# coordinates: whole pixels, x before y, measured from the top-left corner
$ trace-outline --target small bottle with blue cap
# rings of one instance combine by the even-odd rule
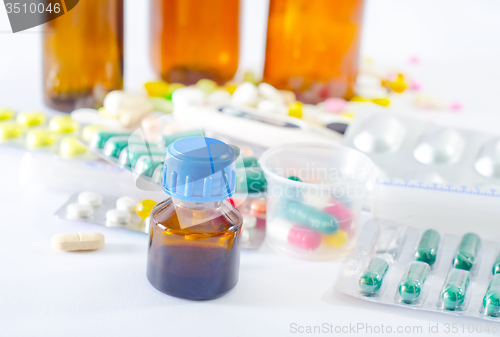
[[[147,275],[149,281],[156,289],[173,296],[195,300],[207,300],[222,296],[234,287],[238,281],[240,252],[240,235],[242,223],[242,217],[239,211],[228,202],[234,191],[236,179],[235,150],[230,146],[218,140],[204,137],[192,137],[178,140],[168,146],[166,158],[164,164],[161,186],[171,197],[155,206],[151,212],[150,223],[150,239],[148,252]]]

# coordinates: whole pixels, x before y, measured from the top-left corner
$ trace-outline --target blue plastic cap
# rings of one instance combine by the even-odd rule
[[[235,152],[233,148],[225,143],[215,139],[203,137],[192,137],[180,139],[174,142],[168,146],[166,158],[164,163],[163,174],[161,185],[164,191],[173,197],[183,200],[195,202],[211,202],[223,200],[231,197],[235,189],[236,174],[235,159]]]

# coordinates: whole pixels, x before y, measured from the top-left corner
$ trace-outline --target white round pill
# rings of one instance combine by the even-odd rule
[[[235,105],[255,106],[257,102],[258,98],[258,92],[257,87],[252,83],[248,82],[244,82],[238,86],[234,92],[231,98],[231,103]]]
[[[89,205],[93,207],[96,207],[101,205],[103,201],[103,197],[100,194],[92,192],[81,192],[78,197],[78,202],[81,204]]]
[[[111,223],[121,224],[125,224],[129,222],[131,218],[131,213],[127,210],[123,210],[113,209],[106,212],[106,220]]]
[[[267,100],[273,101],[279,103],[283,103],[284,105],[284,98],[280,91],[271,85],[267,83],[262,82],[257,86],[259,95],[264,99]]]
[[[68,218],[73,219],[84,219],[89,218],[93,215],[93,210],[91,206],[87,204],[75,203],[74,203],[67,206],[67,214]]]
[[[247,229],[251,229],[256,227],[257,223],[257,219],[255,216],[249,215],[243,215],[243,228]]]
[[[116,207],[118,210],[122,210],[132,212],[134,212],[136,206],[139,201],[136,199],[131,197],[125,196],[118,199],[117,199],[116,203]]]

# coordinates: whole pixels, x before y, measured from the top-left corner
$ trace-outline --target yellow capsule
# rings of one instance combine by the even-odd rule
[[[46,120],[46,116],[44,113],[36,111],[26,111],[28,112],[23,112],[17,115],[17,122],[21,125],[29,127],[43,124]]]
[[[289,117],[302,118],[303,114],[302,110],[303,104],[300,102],[296,101],[288,105],[289,110],[288,112]]]
[[[49,130],[45,129],[34,129],[27,132],[26,138],[27,146],[31,148],[35,148],[40,147],[52,145],[56,140],[57,138],[55,134]]]
[[[378,105],[386,107],[387,106],[390,104],[390,100],[386,98],[374,98],[376,99],[372,99],[371,102]]]
[[[169,93],[169,87],[170,87],[168,83],[163,81],[154,81],[152,82],[145,82],[144,86],[147,92],[150,97],[166,97]]]
[[[350,101],[357,102],[369,102],[369,100],[365,98],[359,96],[356,96],[352,97]]]
[[[76,137],[72,136],[67,136],[61,140],[60,147],[60,155],[64,157],[72,157],[77,156],[83,154],[88,151],[87,150],[87,149]]]
[[[84,127],[82,131],[82,137],[86,142],[90,142],[94,134],[98,132],[106,129],[106,127],[101,125],[89,125],[85,127]]]
[[[0,138],[1,140],[5,140],[13,138],[15,138],[21,135],[23,131],[23,127],[20,125],[14,122],[8,121],[9,122],[4,122],[0,123]]]
[[[217,89],[217,83],[211,80],[207,79],[200,79],[195,85],[195,87],[201,90],[207,95]]]
[[[79,125],[79,123],[71,118],[72,117],[65,115],[67,116],[61,116],[53,117],[50,121],[49,126],[51,130],[59,134],[67,133],[71,133],[78,129]]]
[[[341,229],[339,229],[335,234],[329,235],[322,235],[322,239],[324,244],[337,248],[342,247],[348,242],[349,238],[347,232]]]
[[[148,199],[147,199],[140,201],[136,206],[136,212],[141,219],[145,219],[149,216],[150,216],[152,210],[157,203],[156,201]]]
[[[405,80],[403,75],[398,73],[397,78],[395,81],[390,81],[388,84],[389,88],[393,91],[397,93],[401,93],[405,91],[408,85]]]
[[[225,85],[225,90],[231,94],[232,95],[237,88],[238,86],[239,85],[232,83],[228,84]]]
[[[12,119],[14,115],[14,111],[10,109],[2,108],[0,108],[0,121]]]

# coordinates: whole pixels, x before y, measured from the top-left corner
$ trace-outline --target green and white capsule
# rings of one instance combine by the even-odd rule
[[[416,300],[420,295],[424,286],[424,284],[430,271],[430,268],[428,264],[423,262],[412,262],[408,268],[402,280],[399,285],[398,289],[401,299],[405,302],[412,302]]]
[[[441,297],[443,304],[444,309],[449,310],[456,310],[460,308],[464,302],[466,294],[470,279],[470,273],[467,271],[459,269],[452,269],[449,273],[441,294]]]
[[[500,274],[500,252],[499,252],[496,258],[492,268],[492,273],[493,275]]]
[[[496,274],[490,283],[486,293],[483,299],[483,304],[484,314],[490,316],[496,317],[500,316],[500,274]]]
[[[461,241],[459,245],[457,253],[453,261],[453,265],[456,269],[460,269],[468,271],[472,269],[474,265],[477,261],[477,257],[481,243],[479,236],[473,233],[468,233],[463,236]]]
[[[359,285],[361,292],[371,295],[377,292],[381,288],[384,276],[388,270],[389,266],[388,262],[384,259],[380,258],[375,258],[371,260],[371,261],[367,269],[363,273],[360,277],[359,281]]]
[[[421,238],[417,248],[414,256],[416,261],[426,262],[430,267],[435,263],[440,241],[440,236],[438,232],[432,229],[427,229],[424,233]]]

